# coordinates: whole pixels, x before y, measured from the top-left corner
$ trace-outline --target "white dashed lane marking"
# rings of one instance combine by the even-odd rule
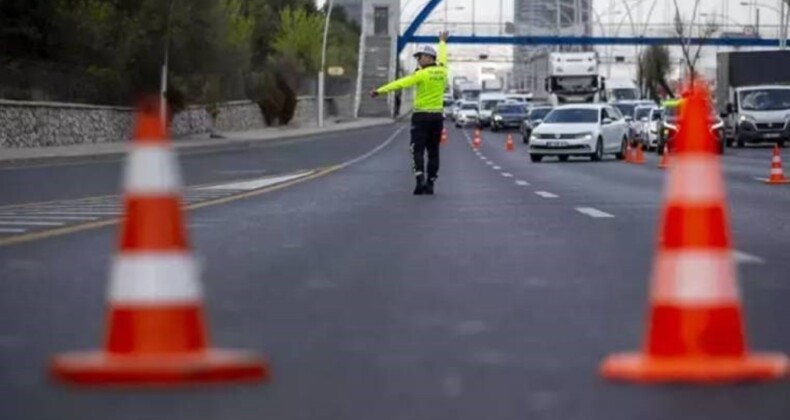
[[[505,172],[501,173],[502,176],[508,178],[513,177],[513,175],[509,173]]]
[[[494,164],[493,162],[489,161],[485,161],[486,164],[490,166],[493,166]]]
[[[544,191],[535,191],[535,194],[544,198],[558,198],[559,196],[550,192]]]
[[[55,222],[33,221],[28,221],[6,220],[0,220],[0,225],[15,226],[61,226],[66,223],[60,222]]]
[[[765,260],[757,256],[749,254],[745,252],[734,250],[733,253],[733,257],[736,263],[741,264],[764,264]]]
[[[26,232],[26,229],[12,228],[0,228],[0,233],[22,233]]]
[[[499,166],[493,166],[492,169],[496,170],[500,170],[503,169]]]
[[[613,218],[616,216],[591,207],[576,207],[576,210],[581,213],[589,216],[595,218]]]
[[[526,181],[520,180],[516,180],[515,183],[516,185],[521,186],[529,186],[530,184]]]

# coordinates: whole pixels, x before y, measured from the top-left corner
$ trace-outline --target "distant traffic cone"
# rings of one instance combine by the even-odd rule
[[[627,145],[625,154],[625,158],[624,162],[627,163],[632,163],[634,159],[633,156],[633,149],[630,141],[626,141]]]
[[[634,158],[632,163],[637,164],[645,164],[646,162],[645,157],[643,151],[642,144],[638,143],[636,147],[636,153],[635,158]]]
[[[482,143],[479,131],[476,131],[474,136],[473,143],[473,147],[475,150],[479,150],[481,146]]]
[[[264,361],[248,352],[210,349],[205,323],[198,266],[190,250],[181,207],[181,180],[177,160],[156,110],[144,109],[137,114],[134,143],[129,155],[125,172],[125,218],[121,227],[120,252],[114,261],[110,280],[106,339],[103,350],[56,355],[52,360],[51,373],[57,379],[68,384],[94,386],[112,385],[169,386],[204,383],[260,381],[269,377],[269,369]]]
[[[669,149],[665,148],[660,161],[657,167],[660,169],[665,169],[669,167]]]
[[[514,145],[512,137],[512,135],[508,134],[506,140],[506,151],[510,152],[514,151]]]
[[[446,144],[448,140],[448,138],[447,129],[445,128],[442,129],[441,140],[441,144]]]
[[[684,106],[672,165],[669,169],[658,251],[653,269],[648,330],[642,354],[619,354],[608,357],[601,366],[601,374],[608,379],[644,382],[683,382],[706,383],[778,379],[788,373],[788,358],[778,354],[751,354],[748,349],[736,276],[730,232],[727,223],[724,183],[714,141],[708,127],[709,104],[706,89],[699,87],[687,99],[688,106]]]
[[[769,179],[762,179],[762,181],[768,184],[786,184],[790,183],[790,180],[786,179],[784,175],[783,170],[780,150],[778,145],[774,145],[772,160],[770,175]]]

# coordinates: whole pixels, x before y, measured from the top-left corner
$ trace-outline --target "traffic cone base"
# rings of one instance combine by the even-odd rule
[[[174,386],[226,382],[251,382],[269,379],[270,373],[268,365],[254,354],[241,351],[217,350],[207,350],[187,355],[181,354],[169,356],[165,355],[114,355],[104,352],[67,353],[54,358],[51,368],[56,379],[67,383],[90,386],[128,386],[141,385]]]
[[[640,353],[623,353],[612,355],[604,360],[600,372],[603,377],[612,380],[619,380],[648,383],[687,382],[709,384],[732,382],[770,380],[783,378],[788,371],[788,360],[786,356],[780,354],[764,353],[757,353],[738,358],[723,357],[719,358],[704,357],[694,358],[669,358],[650,357]]]
[[[790,183],[790,180],[786,179],[780,180],[775,180],[762,178],[761,181],[762,181],[767,184],[779,185],[788,184]]]

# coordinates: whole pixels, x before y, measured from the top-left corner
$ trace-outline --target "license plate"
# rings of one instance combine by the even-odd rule
[[[568,143],[567,142],[559,141],[551,141],[547,143],[549,147],[562,147],[567,146]]]
[[[763,137],[768,138],[778,138],[780,137],[780,133],[768,133]]]

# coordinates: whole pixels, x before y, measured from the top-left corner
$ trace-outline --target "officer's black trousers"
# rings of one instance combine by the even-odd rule
[[[440,152],[439,150],[444,120],[442,113],[414,113],[412,117],[411,136],[411,150],[413,162],[413,168],[415,176],[426,175],[425,155],[427,150],[428,161],[427,166],[427,179],[432,180],[437,178],[440,164]]]

